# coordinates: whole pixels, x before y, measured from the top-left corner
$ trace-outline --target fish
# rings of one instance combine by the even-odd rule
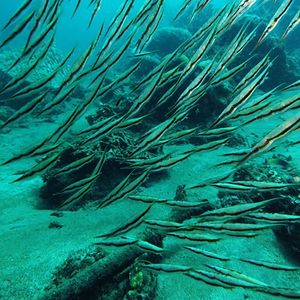
[[[43,155],[49,155],[49,153],[53,151],[58,149],[59,147],[65,145],[61,142],[59,142],[55,144],[53,143],[46,144],[38,149],[36,149],[36,151],[30,155],[31,157]]]
[[[277,113],[284,112],[288,110],[289,109],[295,109],[299,106],[300,94],[298,93],[286,99],[282,100],[282,101],[265,112],[263,112],[260,114],[250,119],[242,124],[242,126],[244,126],[254,121],[263,119],[274,115]]]
[[[182,225],[179,229],[208,230],[210,230],[220,232],[230,232],[237,233],[250,232],[260,231],[276,227],[272,224],[257,224],[235,223],[220,223],[206,222],[202,222],[197,224],[193,224],[189,226],[183,227]]]
[[[216,13],[202,26],[198,29],[194,35],[187,44],[183,46],[183,51],[186,51],[190,49],[197,40],[202,37],[211,29],[212,29],[214,25],[219,24],[220,24],[224,18],[228,17],[228,10],[229,4],[225,5]]]
[[[268,65],[270,58],[270,52],[268,52],[258,63],[251,68],[243,78],[235,87],[232,92],[232,94],[235,94],[249,83],[259,74],[260,71]]]
[[[57,127],[49,136],[48,139],[55,143],[66,133],[81,112],[80,107],[75,107],[73,111],[66,117],[62,124]]]
[[[192,268],[187,266],[171,264],[161,264],[155,263],[157,264],[143,264],[143,268],[153,271],[171,273],[180,273],[192,270]]]
[[[42,42],[55,27],[58,21],[58,14],[48,25],[34,41],[28,45],[27,49],[24,49],[22,55],[17,59],[15,61],[10,67],[9,70],[13,69],[20,61],[29,55],[32,51],[36,49],[38,45],[40,45]],[[51,40],[55,38],[54,33],[50,39]]]
[[[261,287],[256,284],[245,281],[239,278],[234,277],[226,275],[220,272],[214,273],[212,273],[198,268],[193,270],[194,272],[206,277],[212,280],[216,283],[216,285],[224,287],[239,287],[251,289],[258,287]],[[205,264],[211,266],[211,269],[218,269],[220,268],[207,264]]]
[[[104,126],[111,122],[115,117],[113,114],[112,116],[105,118],[84,129],[78,132],[78,135],[81,135],[92,132],[92,131],[99,130]]]
[[[187,99],[189,99],[199,93],[199,89],[204,89],[202,84],[207,77],[210,73],[212,69],[215,62],[214,58],[210,63],[207,64],[207,65],[196,77],[188,86],[182,93],[176,101],[175,104],[175,110],[181,103],[185,103]],[[168,101],[168,97],[165,97],[165,99],[160,99],[159,102],[160,105],[164,103],[167,99]],[[182,75],[183,74],[179,75],[182,76]],[[205,87],[206,89],[206,84]]]
[[[53,78],[54,79],[57,74],[62,70],[64,66],[73,54],[75,50],[75,48],[73,48],[66,56],[62,61],[53,71],[47,78],[47,76],[36,82],[34,82],[28,86],[22,89],[15,93],[12,97],[13,98],[19,97],[27,95],[32,92],[36,91],[40,89],[50,82]]]
[[[164,203],[168,202],[168,199],[155,198],[150,196],[145,196],[139,195],[137,196],[132,195],[128,196],[128,199],[139,202],[155,204],[160,203]]]
[[[187,272],[183,273],[185,275],[189,277],[198,281],[204,282],[206,284],[219,287],[226,288],[232,288],[232,285],[230,285],[219,280],[216,280],[215,276],[213,273],[197,269],[197,271],[192,270],[192,271]]]
[[[75,161],[61,168],[57,171],[55,172],[55,176],[56,176],[63,173],[65,174],[75,171],[79,169],[87,164],[91,163],[95,157],[95,155],[94,153],[89,155],[83,157],[83,158],[75,160]]]
[[[119,38],[118,34],[122,28],[123,25],[128,16],[128,15],[132,8],[134,3],[134,0],[128,0],[124,2],[126,3],[129,2],[127,6],[128,7],[124,6],[124,12],[121,13],[124,15],[120,15],[121,19],[119,22],[115,22],[116,26],[109,37],[107,39],[105,43],[100,51],[97,55],[97,58],[93,66],[94,68],[99,63],[99,59],[103,56],[105,52],[107,52],[110,48],[112,44],[115,39]],[[130,39],[129,37],[126,44],[125,42],[125,47],[122,49],[127,49],[132,40],[134,35],[137,28],[136,27],[130,34]]]
[[[105,33],[104,32],[104,37],[106,37],[109,32],[116,23],[117,21],[120,17],[124,11],[129,1],[130,0],[126,0],[122,6],[119,12],[116,13],[112,21],[108,27]]]
[[[124,121],[125,117],[126,116],[121,116],[111,121],[104,126],[103,126],[93,134],[81,142],[81,145],[84,145],[91,141],[97,139],[98,142],[101,138],[103,138],[110,133],[115,129],[118,128],[119,124],[120,124]]]
[[[142,141],[135,149],[133,152],[131,152],[129,157],[133,157],[140,153],[145,151],[149,148],[153,146],[166,132],[169,129],[175,124],[177,123],[185,117],[185,114],[180,114],[182,115],[179,115],[169,119],[155,127],[150,134],[146,135]]]
[[[102,2],[102,0],[96,0],[96,3],[92,14],[88,25],[88,27],[89,29],[96,15],[100,9]]]
[[[78,60],[78,61],[70,71],[68,75],[61,84],[55,93],[55,97],[56,97],[62,92],[63,92],[65,87],[72,85],[72,82],[74,85],[74,79],[76,76],[84,67],[91,54],[94,49],[97,39],[95,39],[90,45],[88,48],[81,56]]]
[[[25,0],[18,9],[15,13],[7,22],[2,29],[2,31],[6,29],[9,26],[24,12],[25,12],[32,2],[32,0]]]
[[[24,20],[15,27],[10,35],[0,43],[0,48],[4,47],[5,45],[11,41],[22,32],[26,29],[27,25],[30,24],[30,23],[33,18],[35,14],[34,10],[32,13],[27,16]]]
[[[293,1],[294,0],[284,0],[274,15],[270,21],[262,34],[259,39],[255,47],[256,48],[261,44],[270,33],[276,27],[280,20],[286,13],[291,5]]]
[[[144,223],[153,227],[161,229],[177,229],[182,228],[183,225],[180,223],[170,221],[152,220],[145,220]]]
[[[89,193],[96,180],[97,176],[93,176],[93,180],[91,180],[79,189],[77,190],[60,205],[59,205],[58,209],[61,210],[65,209],[69,209],[73,207],[81,201],[83,197]]]
[[[153,205],[149,205],[148,207],[135,217],[131,220],[125,224],[108,233],[97,236],[97,238],[101,238],[113,236],[122,234],[126,233],[134,228],[135,228],[141,224],[146,215],[150,210],[152,206]]]
[[[57,129],[47,138],[50,140],[54,140],[54,143],[58,141],[68,130],[72,125],[78,118],[87,108],[95,99],[102,85],[103,81],[101,81],[98,85],[81,105],[75,107],[73,111],[67,116],[61,125],[57,127]]]
[[[147,115],[149,114],[138,117],[125,120],[118,125],[118,129],[124,129],[130,127],[135,126],[143,122],[149,115]]]
[[[220,61],[214,71],[212,75],[212,77],[216,77],[216,75],[219,75],[232,60],[233,60],[243,47],[240,46],[242,43],[245,44],[252,38],[253,33],[246,36],[245,32],[246,33],[247,26],[243,26],[228,45],[220,59]]]
[[[106,239],[102,239],[99,241],[94,243],[95,245],[110,246],[120,247],[133,245],[137,243],[138,240],[134,238],[131,238],[123,236],[122,237]]]
[[[188,155],[190,156],[196,153],[212,150],[221,146],[225,146],[229,139],[227,138],[225,139],[223,139],[210,142],[207,143],[199,146],[195,146],[190,150],[185,151],[182,153],[180,154],[184,155]]]
[[[186,202],[184,201],[178,201],[166,199],[156,198],[148,196],[144,196],[141,195],[137,196],[129,196],[128,199],[135,201],[147,203],[156,204],[160,204],[169,206],[174,207],[180,209],[194,209],[201,208],[204,206],[210,205],[207,199],[200,201],[191,202],[191,201]]]
[[[214,86],[214,85],[218,85],[225,82],[225,81],[234,76],[238,73],[243,70],[249,61],[251,59],[249,59],[235,67],[230,69],[226,72],[224,74],[224,72],[212,79],[211,85]]]
[[[299,9],[289,24],[285,31],[281,37],[281,41],[285,39],[296,27],[300,22],[300,11]]]
[[[56,18],[58,17],[61,3],[62,0],[55,0],[49,8],[46,13],[46,15],[43,23],[45,24],[50,23]]]
[[[225,207],[205,212],[199,215],[200,219],[203,217],[222,217],[231,216],[229,217],[244,215],[262,208],[273,202],[281,198],[274,198],[272,199],[266,200],[258,202],[253,203],[239,204]]]
[[[140,50],[138,51],[143,51],[144,48],[149,41],[150,40],[157,29],[162,19],[163,15],[163,5],[162,5],[164,0],[158,0],[157,3],[157,7],[154,7],[154,11],[153,11],[152,15],[150,15],[148,23],[145,27],[144,31],[140,34],[140,38],[136,41],[135,48]],[[153,27],[152,29],[150,28]]]
[[[218,255],[214,253],[207,251],[203,249],[198,248],[189,246],[184,246],[184,248],[188,250],[197,254],[200,254],[206,257],[212,258],[215,259],[222,261],[228,261],[231,259],[229,258],[224,256]]]
[[[194,0],[185,0],[177,14],[175,16],[173,20],[175,21],[176,20],[186,11],[189,6],[193,1]]]
[[[34,24],[31,29],[29,33],[25,44],[23,52],[27,50],[29,45],[32,40],[32,38],[34,35],[36,31],[39,26],[42,19],[47,10],[47,8],[49,4],[49,0],[46,0],[40,12],[37,16],[35,20]],[[55,4],[55,1],[54,2]],[[50,9],[51,11],[51,8]]]
[[[159,14],[158,17],[154,18],[153,17],[153,22],[154,22],[152,30],[148,30],[150,31],[145,36],[144,40],[142,39],[140,44],[141,44],[139,48],[142,52],[144,49],[148,44],[151,40],[158,28],[164,15],[163,14],[163,8],[162,5],[159,9],[161,10],[157,13]],[[160,2],[163,3],[163,0]],[[137,47],[139,46],[137,43]]]
[[[110,195],[106,197],[101,201],[97,207],[98,208],[102,208],[118,200],[122,199],[132,192],[143,183],[146,181],[149,175],[149,171],[147,169],[145,172],[140,175],[135,179],[130,182],[130,183],[126,181],[125,185],[123,187],[119,192],[112,196]]]
[[[299,267],[292,266],[286,265],[277,264],[277,263],[263,261],[250,259],[240,258],[238,260],[258,266],[263,267],[274,270],[291,271],[299,271],[300,269]]]
[[[252,219],[256,221],[266,222],[277,223],[277,222],[281,223],[300,222],[300,216],[298,215],[293,215],[278,213],[262,213],[259,212],[255,213],[251,213],[246,216],[248,218]]]
[[[204,55],[210,48],[214,43],[216,41],[217,35],[217,28],[215,25],[215,27],[208,35],[201,45],[196,51],[194,55],[192,56],[187,65],[183,70],[181,75],[177,82],[179,82],[187,78],[188,75],[193,71],[196,66],[200,61]]]
[[[198,129],[199,128],[195,127],[194,128],[182,130],[180,130],[176,132],[170,134],[165,137],[165,139],[162,139],[156,143],[156,146],[161,146],[165,144],[169,144],[175,141],[177,141],[183,138],[189,137],[195,135],[195,134]]]
[[[104,151],[99,160],[92,173],[89,177],[84,180],[81,180],[70,185],[66,187],[63,191],[73,192],[75,188],[75,192],[62,203],[59,208],[61,209],[64,208],[64,209],[72,207],[79,202],[80,202],[83,197],[90,191],[92,186],[93,186],[100,175],[101,173],[102,168],[106,160],[106,151]]]
[[[124,236],[122,236],[119,238],[101,239],[100,241],[96,242],[95,241],[95,245],[101,245],[108,246],[121,247],[133,245],[137,247],[141,250],[145,252],[150,252],[156,254],[162,254],[165,250],[161,248],[150,243],[149,242],[130,237]]]
[[[49,138],[47,137],[43,139],[36,145],[32,146],[20,153],[5,161],[0,165],[6,165],[13,162],[23,158],[32,156],[44,146],[46,145],[49,140]]]
[[[175,201],[169,200],[163,203],[161,203],[169,206],[174,207],[177,209],[197,209],[202,208],[209,205],[209,203],[207,199],[205,199],[201,201],[187,201],[189,202],[181,201]]]
[[[136,244],[136,246],[145,252],[148,252],[160,255],[161,254],[165,251],[164,249],[153,244],[149,242],[141,240],[138,240]]]
[[[147,168],[152,166],[167,159],[171,157],[171,155],[172,154],[168,153],[163,155],[152,157],[154,158],[142,159],[129,159],[125,161],[130,164],[129,168],[139,169],[142,168]]]
[[[239,165],[243,164],[244,162],[262,152],[267,150],[274,142],[282,138],[294,130],[298,125],[299,127],[300,119],[300,115],[296,114],[295,116],[289,118],[281,124],[272,130],[257,143],[252,148],[250,152],[249,152],[243,157],[240,160],[236,161]]]
[[[206,263],[205,266],[217,272],[226,276],[229,276],[255,285],[256,286],[268,286],[267,284],[261,281],[249,276],[234,270],[233,270],[219,266],[217,266]]]
[[[143,106],[148,102],[156,90],[158,85],[161,80],[163,73],[163,71],[162,73],[164,67],[162,66],[157,70],[157,74],[154,76],[150,77],[151,81],[147,84],[146,88],[134,102],[127,114],[131,116],[132,116],[138,113]]]
[[[157,163],[150,166],[149,169],[152,172],[159,172],[166,169],[173,167],[179,163],[189,158],[191,154],[187,153],[189,154],[181,155],[181,154],[174,157],[168,158],[161,161]]]
[[[135,52],[133,53],[128,57],[133,58],[138,58],[147,56],[151,56],[156,53],[158,53],[161,51],[159,50],[156,50],[152,51],[148,51],[140,52]],[[137,49],[135,50],[137,51]]]
[[[106,196],[103,200],[103,202],[110,201],[120,194],[122,190],[128,183],[130,179],[131,174],[129,174],[108,194]]]
[[[73,18],[78,10],[79,7],[82,1],[83,0],[77,0],[77,1],[76,5],[72,14],[72,18]]]
[[[88,185],[92,182],[94,182],[98,175],[91,175],[87,177],[70,184],[64,188],[63,189],[61,192],[55,193],[55,195],[58,195],[66,193],[71,193],[75,192]]]
[[[249,191],[254,190],[262,192],[267,191],[277,191],[284,190],[290,188],[295,188],[300,184],[294,183],[276,183],[270,182],[250,181],[235,181],[231,182],[224,182],[208,183],[208,185],[213,186],[220,189],[236,191]]]
[[[29,103],[27,103],[23,106],[14,114],[5,121],[0,126],[1,129],[5,128],[6,126],[14,122],[29,113],[37,107],[42,101],[42,100],[46,99],[46,94],[47,96],[48,92],[45,92],[31,100]]]
[[[210,0],[201,0],[203,1],[199,1],[195,6],[193,11],[191,15],[190,22],[189,20],[190,24],[195,18],[198,14],[200,14],[203,9],[209,4]]]
[[[207,234],[201,233],[202,234],[197,233],[187,232],[167,232],[166,234],[169,236],[181,239],[186,240],[197,242],[210,242],[214,243],[220,241],[222,238],[219,236],[215,236],[211,234]]]
[[[258,289],[261,292],[273,295],[291,299],[299,299],[300,297],[300,290],[296,290],[285,288],[276,287],[272,287],[268,286],[269,287],[265,287]]]
[[[230,118],[231,120],[235,120],[240,118],[241,117],[246,117],[256,113],[257,112],[261,112],[262,115],[263,113],[263,109],[269,107],[273,102],[272,100],[266,101],[272,96],[276,95],[277,87],[259,96],[255,97],[252,104],[240,110],[235,112]]]
[[[112,57],[111,61],[107,63],[105,63],[106,59],[105,57],[103,61],[100,62],[98,66],[93,67],[92,71],[96,70],[105,64],[105,68],[100,72],[96,75],[96,76],[92,81],[89,86],[90,87],[102,76],[113,66],[118,62],[118,61],[124,54],[126,52],[132,41],[133,36],[131,36],[127,41],[121,48],[114,56],[111,56],[115,51],[110,54],[107,58],[108,60]],[[118,84],[123,80],[128,78],[138,67],[140,63],[137,63],[137,64],[130,68],[120,75],[118,79],[107,86],[105,90],[105,93],[109,91],[112,87]],[[89,72],[88,70],[87,75],[89,75],[90,71]],[[104,93],[101,94],[104,95]]]
[[[239,272],[223,268],[224,267],[215,266],[210,264],[206,264],[207,267],[218,272],[224,276],[221,277],[217,276],[217,278],[223,282],[228,284],[232,284],[232,286],[238,286],[253,289],[260,292],[284,297],[289,298],[299,298],[300,292],[296,290],[286,289],[288,288],[273,287],[266,284],[256,279],[249,276],[243,274]],[[194,271],[199,272],[199,270],[197,269]],[[226,281],[223,280],[226,279]]]
[[[228,134],[234,132],[234,131],[239,128],[237,126],[234,126],[230,127],[226,127],[214,129],[202,131],[198,133],[199,136],[210,137],[215,136],[219,136]]]
[[[244,0],[239,3],[233,3],[231,8],[230,9],[228,14],[229,16],[224,20],[225,25],[223,25],[224,29],[222,30],[224,30],[233,24],[238,20],[238,18],[245,14],[256,2],[256,0]]]
[[[269,69],[272,64],[273,63],[269,63],[265,69],[261,72],[261,74],[254,79],[237,95],[221,113],[216,120],[212,123],[211,128],[215,127],[226,120],[231,117],[234,112],[242,105],[244,105],[246,101],[247,101],[257,88],[266,78]]]
[[[59,151],[55,154],[51,156],[46,158],[37,164],[32,168],[26,172],[21,176],[14,180],[12,183],[18,182],[27,179],[31,178],[31,177],[42,173],[52,165],[56,163],[59,159],[63,153],[64,150],[60,151]]]
[[[297,81],[283,88],[282,91],[290,90],[292,89],[299,88],[300,86],[300,80],[297,80]]]
[[[174,18],[173,21],[175,21],[186,11],[193,1],[194,0],[185,0],[180,9]]]
[[[65,101],[66,99],[70,97],[77,87],[77,85],[75,84],[69,86],[59,94],[53,98],[51,102],[46,106],[39,111],[37,115],[40,116],[45,113],[50,111],[55,107],[59,105]]]
[[[54,35],[52,35],[52,36],[48,42],[42,49],[40,53],[38,53],[37,57],[31,65],[21,73],[17,75],[12,79],[0,90],[0,94],[5,93],[7,93],[18,86],[22,81],[24,79],[33,71],[42,60],[45,56],[49,50],[52,45],[54,41]]]

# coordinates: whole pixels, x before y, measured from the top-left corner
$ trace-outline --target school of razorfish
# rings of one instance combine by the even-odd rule
[[[227,154],[236,158],[223,161],[216,166],[228,166],[228,172],[224,175],[186,188],[199,189],[209,186],[238,193],[253,191],[279,191],[298,187],[299,183],[278,183],[247,181],[234,181],[230,179],[233,171],[258,155],[273,150],[284,137],[300,130],[299,93],[300,81],[273,89],[258,96],[254,93],[267,78],[270,68],[274,63],[269,54],[249,69],[248,60],[234,67],[229,67],[251,41],[257,40],[253,52],[265,41],[295,1],[283,0],[269,21],[261,36],[256,37],[256,28],[249,33],[247,25],[242,26],[229,43],[225,51],[215,56],[207,66],[181,91],[182,82],[186,82],[199,64],[207,55],[217,40],[253,6],[268,3],[271,10],[273,1],[237,0],[224,6],[145,77],[138,82],[132,91],[141,91],[127,113],[108,117],[76,133],[82,137],[82,145],[98,142],[112,133],[116,134],[132,126],[146,122],[149,115],[180,91],[180,95],[170,108],[166,119],[143,134],[136,146],[125,158],[133,171],[108,193],[104,198],[97,201],[96,208],[100,209],[122,199],[147,203],[147,207],[143,212],[113,231],[99,236],[96,244],[115,247],[136,246],[143,251],[163,255],[164,249],[146,241],[124,235],[142,223],[161,231],[166,235],[181,239],[186,250],[208,258],[208,263],[201,268],[180,265],[143,263],[143,268],[156,272],[179,273],[206,284],[228,288],[240,287],[287,298],[300,298],[300,291],[271,285],[239,272],[214,264],[214,260],[221,262],[236,260],[259,267],[288,272],[300,272],[298,267],[239,257],[227,257],[208,251],[203,248],[184,245],[184,241],[196,241],[206,243],[214,243],[226,237],[255,237],[262,231],[300,221],[300,216],[259,211],[272,203],[282,200],[280,196],[254,203],[240,204],[210,210],[181,223],[164,220],[152,220],[147,218],[148,213],[155,204],[186,210],[207,206],[208,199],[184,202],[133,194],[147,179],[150,174],[173,167],[197,153],[204,153],[224,146],[228,140],[227,136],[246,125],[289,111],[294,113],[256,142],[250,150]],[[113,89],[118,87],[140,67],[140,62],[127,69],[112,82],[106,83],[107,75],[131,49],[135,49],[135,58],[142,57],[148,53],[146,47],[159,27],[164,15],[165,0],[148,0],[136,10],[136,0],[126,0],[121,3],[119,10],[109,24],[103,24],[88,47],[66,74],[59,87],[52,93],[43,90],[68,63],[75,52],[75,48],[70,51],[47,76],[24,87],[23,83],[42,61],[55,43],[56,31],[61,15],[61,6],[65,0],[44,0],[42,6],[35,7],[32,0],[25,0],[13,15],[9,17],[2,30],[8,33],[0,43],[0,49],[5,48],[22,33],[27,32],[21,53],[11,66],[10,70],[29,60],[27,67],[0,88],[1,103],[31,95],[36,95],[0,125],[0,129],[11,127],[22,118],[31,114],[36,118],[63,104],[83,80],[89,83],[89,93],[45,139],[5,161],[3,165],[25,158],[39,156],[45,157],[13,182],[16,182],[40,175],[58,162],[65,149],[71,127],[95,102],[100,101]],[[230,102],[219,115],[206,129],[198,127],[174,130],[199,103],[207,91],[235,76],[242,70],[247,70],[246,76],[234,87]],[[69,185],[63,191],[71,194],[58,209],[65,210],[81,202],[96,182],[106,161],[109,149],[97,153],[99,160],[90,176]],[[144,152],[192,136],[215,137],[213,141],[199,145],[194,145],[190,150],[179,153],[165,154],[146,159],[141,156]],[[176,20],[190,9],[190,21],[198,17],[210,0],[185,0],[175,17]],[[157,90],[172,81],[172,87],[157,102],[147,116],[140,113]],[[96,157],[94,153],[63,167],[57,172],[62,173],[78,169]],[[193,49],[193,54],[184,68],[167,69],[175,59]],[[102,0],[91,0],[88,5],[92,8],[87,27],[92,25],[102,7]],[[285,39],[300,22],[299,10],[291,20],[281,38]],[[72,16],[77,14],[84,1],[76,0]],[[239,223],[241,216],[250,222]],[[280,102],[271,100],[279,94]],[[5,94],[12,94],[8,99]]]

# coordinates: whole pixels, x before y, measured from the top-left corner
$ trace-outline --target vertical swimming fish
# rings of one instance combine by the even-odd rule
[[[24,71],[16,76],[10,81],[0,90],[0,94],[6,92],[4,93],[11,91],[9,90],[13,89],[24,79],[32,72],[45,56],[49,50],[52,45],[54,41],[54,35],[52,35],[52,36],[47,43],[42,49],[40,53],[39,52],[33,63]]]
[[[3,30],[4,30],[14,21],[28,8],[32,1],[33,0],[25,0],[23,3],[15,13],[8,21],[2,29]]]
[[[97,3],[96,1],[95,6],[89,22],[88,27],[89,29],[96,15],[100,9],[102,2],[102,0],[97,0]]]
[[[270,32],[274,30],[280,20],[285,14],[287,12],[293,1],[294,0],[285,0],[281,5],[275,14],[270,21],[262,34],[259,39],[255,47],[256,48],[260,45],[265,38],[270,34]]]
[[[83,0],[77,0],[77,3],[74,9],[72,16],[72,19],[74,17],[82,1]]]
[[[46,0],[40,12],[37,16],[35,20],[34,24],[31,29],[28,36],[25,44],[23,52],[24,50],[25,52],[31,42],[34,35],[41,22],[42,19],[47,10],[49,3],[50,0]]]
[[[36,12],[33,12],[27,16],[23,21],[18,24],[17,25],[9,36],[1,42],[0,47],[1,48],[6,45],[6,44],[12,40],[22,32],[27,26],[33,18],[35,13]]]
[[[269,63],[266,68],[262,71],[260,75],[258,76],[251,82],[234,98],[213,123],[210,127],[214,127],[216,126],[227,119],[242,105],[247,101],[254,92],[259,85],[264,81],[272,64],[273,63]]]
[[[300,10],[298,10],[298,11],[295,15],[293,19],[291,21],[287,28],[283,34],[281,38],[281,40],[285,39],[290,33],[292,31],[293,31],[300,22]]]
[[[280,125],[271,131],[258,142],[240,161],[237,161],[239,165],[243,163],[247,160],[256,155],[266,150],[276,141],[282,138],[294,130],[299,126],[300,122],[300,117],[299,113],[294,116],[288,119]]]

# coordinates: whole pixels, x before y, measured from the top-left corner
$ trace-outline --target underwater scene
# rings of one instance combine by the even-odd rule
[[[2,1],[0,8],[0,299],[10,300],[239,300],[300,299],[300,25],[300,0],[16,0]]]

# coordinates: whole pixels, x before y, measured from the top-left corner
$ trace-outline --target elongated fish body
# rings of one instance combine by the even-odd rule
[[[257,43],[256,47],[261,44],[264,39],[269,35],[271,31],[273,31],[275,27],[276,27],[280,20],[285,14],[287,12],[293,1],[294,0],[285,0],[281,5],[269,23],[262,34]]]
[[[0,47],[1,48],[3,47],[9,42],[19,35],[27,26],[30,23],[34,16],[35,12],[33,12],[27,16],[23,21],[23,22],[17,25],[13,31],[5,40],[1,42]]]
[[[300,267],[283,262],[276,264],[271,248],[268,262],[260,259],[262,239],[266,249],[268,238],[272,243],[272,230],[286,228],[291,240],[300,220],[296,212],[270,213],[270,208],[275,211],[282,202],[288,200],[290,206],[297,202],[296,193],[300,187],[295,160],[280,166],[281,183],[263,177],[244,177],[243,164],[257,155],[271,151],[290,134],[294,135],[284,144],[288,147],[299,145],[300,117],[300,81],[292,77],[293,69],[276,74],[284,66],[292,66],[294,59],[284,55],[291,49],[277,47],[299,24],[299,9],[289,14],[296,1],[291,0],[273,1],[239,0],[229,1],[218,8],[209,0],[142,0],[105,1],[23,0],[10,17],[5,17],[0,47],[2,60],[9,54],[8,67],[2,71],[9,74],[0,87],[0,106],[4,106],[4,118],[0,125],[1,136],[5,135],[3,150],[16,152],[3,165],[26,158],[37,159],[33,167],[25,169],[13,182],[12,188],[28,188],[32,182],[17,186],[22,181],[39,175],[44,181],[42,197],[50,198],[58,210],[81,210],[67,213],[67,218],[88,216],[94,208],[91,221],[97,225],[92,235],[97,251],[103,247],[107,257],[81,271],[83,283],[72,290],[72,280],[66,280],[62,289],[58,288],[49,299],[65,297],[65,290],[70,290],[74,299],[86,289],[85,282],[103,262],[108,275],[117,270],[116,280],[129,274],[132,290],[156,276],[184,277],[184,285],[190,278],[200,283],[199,289],[189,293],[192,299],[212,297],[226,299],[238,289],[237,295],[255,297],[257,292],[281,298],[300,299],[300,291],[280,283],[287,279],[289,286],[299,277]],[[265,41],[283,18],[290,16],[280,41],[275,40],[255,53],[257,47]],[[252,52],[265,8],[269,16],[272,8],[278,6]],[[246,266],[257,272],[258,278],[271,272],[277,279],[267,283],[248,275]],[[14,143],[24,133],[24,137],[36,134],[46,135],[40,142],[30,144],[31,136],[22,143]],[[216,205],[217,198],[222,196],[224,190],[237,204],[231,204],[222,199],[222,207]],[[265,169],[259,162],[249,166],[264,173],[272,167],[267,160]],[[11,56],[8,46],[20,43],[20,51]],[[29,121],[19,129],[12,126],[24,116]],[[67,36],[69,27],[79,40],[76,47],[71,44],[77,40]],[[6,116],[6,105],[18,107],[14,112]],[[213,294],[207,295],[203,284],[212,285]],[[275,85],[281,74],[287,85]],[[152,179],[169,174],[156,185]],[[236,142],[245,141],[245,148],[239,149]],[[123,266],[122,259],[133,264],[130,268]],[[272,129],[261,130],[262,121]],[[184,192],[184,200],[178,200],[178,192]],[[292,157],[298,154],[295,146],[290,153]],[[161,274],[145,277],[147,271]],[[54,122],[54,130],[47,126],[47,122]],[[250,201],[242,205],[239,196]],[[57,205],[56,196],[63,200]],[[74,225],[83,224],[79,218]],[[186,297],[178,291],[178,298]],[[28,141],[29,147],[20,148]],[[277,195],[269,199],[268,193]],[[234,249],[242,244],[241,251]],[[218,295],[217,287],[223,288]],[[106,263],[116,259],[110,266]]]
[[[206,217],[211,216],[209,217],[222,216],[235,216],[249,213],[249,212],[257,210],[269,204],[275,200],[273,199],[269,200],[267,200],[255,203],[240,204],[214,210],[206,212],[200,215],[200,217]]]
[[[32,2],[32,0],[25,0],[19,8],[15,13],[9,20],[5,25],[2,30],[4,30],[9,26],[29,7]]]
[[[298,11],[295,15],[293,19],[291,21],[287,28],[283,34],[281,38],[282,40],[286,38],[296,27],[300,22],[300,10],[298,10]]]

